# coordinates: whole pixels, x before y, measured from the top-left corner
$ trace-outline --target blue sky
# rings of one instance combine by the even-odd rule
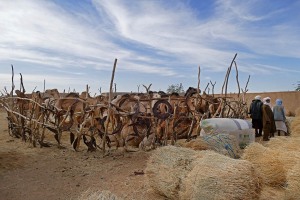
[[[11,86],[11,64],[15,65],[15,87],[19,87],[20,73],[22,73],[26,90],[30,92],[35,88],[42,91],[45,79],[47,88],[58,88],[60,91],[74,89],[79,92],[84,91],[88,83],[91,93],[96,93],[101,86],[102,93],[108,91],[113,67],[114,59],[118,59],[114,82],[117,86],[117,91],[137,92],[140,84],[140,91],[145,92],[143,86],[152,83],[151,90],[166,90],[169,85],[182,83],[185,89],[191,86],[197,87],[198,65],[201,69],[200,88],[204,89],[209,81],[216,82],[215,89],[216,94],[221,91],[227,69],[236,53],[240,84],[243,89],[250,74],[250,81],[248,86],[249,92],[290,91],[295,90],[295,85],[300,79],[300,1],[294,0],[253,0],[249,1],[231,0],[210,1],[186,0],[85,0],[78,1],[73,0],[2,0],[0,5],[0,89]],[[229,81],[228,92],[237,92],[237,86],[233,67]]]

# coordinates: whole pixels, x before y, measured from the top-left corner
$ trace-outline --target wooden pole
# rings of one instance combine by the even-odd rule
[[[238,87],[238,99],[240,95],[240,86],[238,78],[238,70],[236,62],[234,61],[236,72],[236,79]]]
[[[199,64],[198,71],[198,78],[197,91],[198,95],[200,95],[200,66]]]
[[[234,61],[235,61],[237,54],[238,53],[236,53],[232,61],[230,66],[228,68],[225,78],[222,88],[222,93],[221,93],[223,96],[224,85],[225,87],[225,98],[227,94],[227,90],[228,80],[232,66]]]
[[[14,81],[14,69],[13,65],[11,65],[12,71],[12,88],[10,94],[10,96],[13,97],[13,93],[15,88]],[[14,110],[14,105],[13,98],[12,98],[10,104],[12,110]]]
[[[46,96],[45,95],[45,80],[44,78],[43,87],[43,96],[42,97]]]
[[[114,77],[116,67],[117,63],[117,59],[115,59],[112,73],[110,85],[109,96],[108,113],[107,117],[107,121],[105,129],[105,132],[103,138],[103,145],[102,143],[103,154],[105,154],[106,137],[107,136],[109,121],[110,123],[111,108],[112,92]]]
[[[88,83],[86,86],[86,98],[85,96],[86,100],[88,98],[89,88]]]

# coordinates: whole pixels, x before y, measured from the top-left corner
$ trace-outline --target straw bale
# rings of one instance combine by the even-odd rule
[[[283,151],[300,151],[300,138],[296,137],[289,137],[282,136],[278,137],[275,137],[270,139],[265,145],[267,147],[271,149],[279,149]]]
[[[258,199],[262,185],[261,180],[252,163],[248,161],[235,159],[230,158],[212,151],[205,151],[203,158],[195,160],[195,167],[188,173],[187,177],[183,180],[181,190],[179,191],[180,199],[187,199],[194,200],[203,199],[207,200],[214,199],[222,200],[233,199]]]
[[[273,187],[264,185],[262,188],[261,194],[260,195],[259,200],[283,200],[285,197],[285,189],[283,188]]]
[[[202,157],[202,151],[195,151],[191,149],[171,146],[166,146],[154,150],[152,154],[148,160],[147,165],[145,171],[148,184],[155,192],[166,197],[170,199],[178,199],[178,191],[180,188],[181,181],[185,178],[186,174],[194,167],[192,162],[198,157]]]
[[[281,136],[283,137],[278,137],[272,138],[269,142],[265,144],[266,146],[267,147],[273,150],[275,150],[279,152],[279,159],[282,160],[285,169],[288,170],[292,168],[299,160],[300,162],[300,138],[294,137],[285,137]]]
[[[287,176],[287,181],[286,194],[286,198],[284,199],[291,200],[299,200],[300,196],[300,162],[298,162],[292,169],[288,171]]]
[[[121,200],[123,199],[116,196],[116,195],[107,190],[101,191],[89,189],[82,193],[78,199],[79,200]]]
[[[295,117],[292,122],[291,125],[291,136],[294,137],[300,137],[300,116],[296,117]]]
[[[243,155],[242,154],[242,159],[247,160],[253,163],[256,169],[260,172],[262,177],[265,184],[271,186],[281,186],[285,184],[286,180],[286,170],[283,162],[280,157],[280,152],[277,150],[271,149],[260,144],[255,142],[246,147],[246,148]]]

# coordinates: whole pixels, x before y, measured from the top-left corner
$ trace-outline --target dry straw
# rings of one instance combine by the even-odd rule
[[[233,159],[213,151],[197,151],[185,148],[171,146],[167,146],[155,150],[149,158],[145,172],[149,186],[157,193],[164,196],[169,199],[252,199],[258,199],[262,180],[259,176],[254,167],[250,162],[243,160]]]
[[[286,182],[286,171],[285,166],[283,162],[280,157],[280,154],[278,150],[275,150],[265,147],[258,143],[253,143],[246,147],[246,148],[242,157],[242,159],[247,160],[253,163],[256,169],[260,172],[262,177],[265,184],[271,186],[283,186]]]
[[[197,200],[199,199],[212,200],[216,199],[220,200],[235,199],[258,199],[262,185],[261,180],[253,165],[249,161],[233,159],[211,151],[205,151],[205,155],[202,158],[195,160],[195,166],[183,181],[181,189],[179,193],[181,199]]]
[[[291,124],[291,136],[294,137],[300,137],[300,116],[298,116],[294,118]]]
[[[116,196],[116,195],[107,190],[101,191],[97,190],[93,190],[89,189],[87,190],[81,194],[81,196],[77,199],[80,200],[121,200],[123,199]]]
[[[211,148],[207,142],[200,137],[197,138],[197,139],[189,141],[190,142],[186,142],[179,144],[181,147],[189,148],[195,150],[207,150],[211,149]]]
[[[300,137],[300,107],[296,109],[296,117],[292,120],[291,125],[291,136],[294,137]]]
[[[276,187],[276,188],[270,186],[266,186],[266,185],[262,187],[261,196],[260,194],[259,200],[283,200],[285,197],[285,190],[284,188],[280,188]]]
[[[279,158],[282,162],[284,164],[284,168],[287,170],[291,169],[298,162],[300,162],[300,138],[296,137],[285,137],[281,136],[283,137],[277,137],[273,138],[267,143],[266,144],[267,147],[273,150],[278,152]]]
[[[178,190],[180,189],[180,185],[182,181],[186,176],[187,173],[194,167],[192,163],[197,157],[202,157],[201,152],[203,151],[195,151],[191,149],[177,147],[171,146],[162,147],[154,150],[147,163],[147,166],[145,171],[148,183],[151,188],[157,193],[166,197],[170,199],[178,199]]]
[[[271,149],[279,149],[283,151],[299,151],[300,153],[300,138],[295,138],[291,137],[279,136],[281,137],[277,137],[271,138],[271,140],[265,144],[265,146],[270,148]]]
[[[288,171],[287,175],[287,179],[286,196],[285,200],[299,200],[300,198],[300,162],[298,162],[292,169]]]
[[[211,135],[200,137],[196,139],[185,143],[181,143],[182,148],[183,147],[190,148],[196,150],[213,150],[221,154],[228,156],[232,158],[239,158],[241,155],[241,150],[237,143],[236,137],[234,135],[224,134],[214,134],[216,135]]]

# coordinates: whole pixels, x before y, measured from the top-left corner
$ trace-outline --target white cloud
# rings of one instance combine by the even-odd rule
[[[274,57],[278,56],[299,59],[300,38],[299,33],[299,22],[288,17],[287,13],[294,7],[271,6],[265,9],[262,5],[273,2],[252,1],[247,2],[234,0],[216,1],[208,17],[203,18],[197,12],[197,8],[191,8],[183,1],[170,2],[166,1],[154,1],[140,0],[135,2],[118,0],[93,0],[89,6],[93,11],[82,9],[75,11],[51,1],[28,0],[0,1],[0,61],[15,61],[50,66],[77,74],[88,74],[87,69],[91,70],[111,71],[114,59],[118,57],[118,70],[128,71],[179,78],[186,78],[190,76],[190,72],[200,64],[202,72],[210,73],[206,76],[213,77],[214,72],[226,72],[234,54],[238,53],[237,60],[240,72],[253,74],[258,73],[267,73],[271,70],[279,71],[283,68],[279,64],[272,66],[259,63],[265,56]],[[286,21],[280,21],[282,15]],[[299,4],[293,4],[292,6],[299,6]]]

